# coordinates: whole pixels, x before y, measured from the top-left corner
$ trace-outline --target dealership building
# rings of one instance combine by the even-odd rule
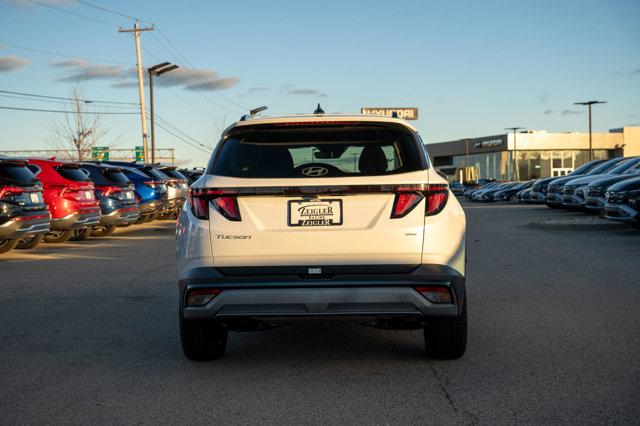
[[[581,165],[589,161],[589,134],[573,132],[561,133],[552,133],[542,130],[529,130],[518,132],[463,139],[445,142],[425,144],[426,148],[436,169],[446,174],[451,181],[458,180],[466,174],[467,178],[462,180],[492,179],[501,180],[527,180],[541,177],[565,175]],[[611,130],[607,133],[592,133],[593,159],[600,159],[640,155],[640,127],[626,127]],[[514,169],[514,158],[517,164]]]

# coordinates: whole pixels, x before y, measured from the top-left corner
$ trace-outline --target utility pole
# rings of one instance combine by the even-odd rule
[[[505,130],[509,130],[513,131],[514,141],[514,147],[512,161],[512,179],[514,180],[518,180],[519,176],[518,170],[517,167],[517,149],[516,140],[517,130],[524,129],[521,127],[511,127],[509,128],[505,128]]]
[[[154,27],[140,28],[139,25],[137,18],[134,23],[134,29],[119,29],[118,32],[123,33],[134,33],[137,63],[137,67],[139,84],[139,92],[142,129],[143,148],[145,163],[148,159],[147,130],[145,100],[142,61],[140,43],[141,32],[154,30]]]
[[[602,101],[592,100],[594,101],[581,102],[577,102],[573,105],[584,105],[588,106],[589,138],[589,161],[593,160],[592,137],[592,105],[597,104],[601,104],[606,103],[606,101]]]
[[[153,76],[159,76],[174,69],[178,68],[178,65],[173,65],[168,62],[164,62],[148,68],[150,95],[151,136],[151,163],[154,164],[155,162],[155,130],[154,107],[153,82]]]

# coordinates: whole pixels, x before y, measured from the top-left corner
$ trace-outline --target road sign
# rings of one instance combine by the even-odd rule
[[[142,146],[136,146],[135,149],[135,158],[136,162],[143,162],[145,161],[144,154],[144,147]]]
[[[93,146],[91,154],[92,160],[103,161],[109,161],[110,148],[107,146]]]
[[[412,107],[362,107],[361,110],[361,114],[370,115],[379,115],[383,116],[392,117],[394,112],[395,112],[398,118],[402,118],[406,120],[418,120],[418,108]]]

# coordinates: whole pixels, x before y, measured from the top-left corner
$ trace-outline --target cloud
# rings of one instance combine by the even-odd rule
[[[239,83],[239,77],[220,77],[217,71],[208,68],[196,69],[181,67],[160,76],[154,78],[154,85],[168,87],[181,87],[185,90],[198,92],[222,90],[228,89]],[[123,81],[119,81],[111,87],[120,88],[132,87],[137,85],[137,68],[132,66],[122,77]],[[147,79],[147,74],[145,73],[143,78]]]
[[[623,72],[619,71],[614,73],[613,75],[617,77],[625,77],[623,76],[631,77],[640,75],[640,68],[636,68],[634,69],[629,71]]]
[[[69,59],[67,60],[52,62],[53,67],[62,68],[66,70],[66,74],[57,78],[57,81],[68,82],[75,82],[89,80],[101,80],[122,78],[124,67],[120,65],[109,65],[95,64],[83,59]]]
[[[128,88],[137,86],[137,67],[126,68],[120,65],[110,65],[96,64],[83,59],[69,59],[52,63],[53,67],[64,69],[67,73],[58,77],[58,81],[71,82],[89,80],[111,80],[115,82],[110,86],[116,88]],[[225,90],[235,86],[241,80],[237,77],[220,77],[217,71],[208,68],[194,69],[181,67],[153,79],[155,85],[169,87],[181,87],[185,90],[198,92],[205,91]],[[143,75],[145,80],[148,78],[146,71]]]
[[[584,111],[582,110],[564,109],[561,114],[564,115],[577,115],[584,114]]]
[[[321,92],[321,91],[314,89],[291,89],[286,92],[286,94],[293,95],[307,96],[311,96],[326,97],[326,94]]]
[[[550,115],[555,113],[555,110],[553,109],[548,109],[543,112],[544,115]]]
[[[27,59],[19,57],[15,55],[0,57],[0,72],[7,72],[14,71],[18,69],[26,66],[32,62]]]

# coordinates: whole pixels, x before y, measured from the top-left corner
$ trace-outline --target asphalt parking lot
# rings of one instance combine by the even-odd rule
[[[468,220],[469,349],[463,359],[452,361],[425,360],[421,332],[378,330],[344,320],[326,321],[308,320],[267,332],[232,334],[225,358],[215,363],[192,363],[183,356],[179,344],[173,222],[160,222],[118,230],[116,236],[57,246],[46,244],[34,251],[9,253],[0,259],[0,423],[363,423],[600,423],[605,422],[636,423],[640,417],[640,232],[633,230],[566,232],[528,228],[527,222],[561,214],[536,205],[465,204]]]

